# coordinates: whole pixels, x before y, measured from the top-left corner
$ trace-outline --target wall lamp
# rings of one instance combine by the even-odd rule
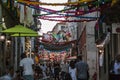
[[[0,41],[4,41],[5,40],[5,36],[6,35],[2,34],[0,36]]]

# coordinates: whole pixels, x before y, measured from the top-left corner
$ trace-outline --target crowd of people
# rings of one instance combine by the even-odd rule
[[[1,77],[0,80],[48,80],[46,79],[55,80],[88,80],[89,78],[89,68],[87,63],[83,61],[81,56],[78,56],[76,60],[66,61],[66,60],[59,62],[61,61],[56,61],[43,63],[39,62],[38,64],[35,64],[33,59],[28,57],[27,57],[25,53],[24,52],[21,56],[21,58],[19,66],[20,67],[19,70],[14,73],[13,68],[10,68],[8,72],[7,72],[5,76]]]
[[[39,79],[40,77],[47,78],[49,76],[50,79],[53,80],[88,80],[89,78],[89,68],[87,63],[83,61],[81,56],[79,56],[78,55],[77,60],[65,61],[67,60],[61,61],[63,62],[55,61],[51,63],[47,62],[49,63],[43,64],[39,63],[36,67],[38,67],[36,71],[37,71],[36,73],[37,75],[35,76]]]

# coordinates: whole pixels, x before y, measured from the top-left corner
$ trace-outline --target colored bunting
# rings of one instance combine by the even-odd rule
[[[66,51],[70,48],[72,47],[72,43],[75,43],[77,41],[75,40],[67,42],[51,43],[47,42],[42,42],[39,44],[43,45],[46,50],[53,51],[57,51],[58,52],[63,51],[67,50]]]
[[[76,2],[72,2],[62,3],[45,3],[33,1],[22,0],[18,0],[18,2],[20,2],[31,5],[46,5],[59,6],[66,6],[70,5],[68,6],[75,5],[76,5],[89,2],[94,1],[92,0],[81,0]]]
[[[101,8],[104,8],[100,6],[97,5],[105,3],[103,4],[105,5],[107,4],[111,1],[109,0],[103,0],[105,1],[101,0],[100,1],[88,0],[83,0],[75,2],[59,3],[45,3],[33,1],[27,0],[18,0],[18,3],[22,4],[31,8],[32,8],[42,11],[47,12],[47,14],[42,14],[38,15],[40,14],[32,15],[36,17],[40,16],[38,17],[41,19],[52,21],[68,22],[81,22],[88,21],[86,22],[90,21],[94,21],[100,17],[84,17],[79,15],[82,15],[90,13],[101,10]],[[70,6],[70,8],[57,11],[55,10],[45,8],[38,6],[35,5],[45,5],[58,6],[62,6],[62,5],[66,6]],[[76,10],[78,7],[79,4],[79,7],[86,6],[94,5],[97,6],[96,8],[88,10]],[[70,20],[56,19],[52,19],[55,18],[66,18],[68,17],[77,17],[77,20]],[[60,16],[45,16],[48,15],[52,15],[50,14],[56,14]],[[71,11],[74,9],[76,11]],[[78,20],[79,19],[81,20]]]
[[[77,20],[64,20],[60,19],[62,20],[58,19],[51,19],[43,18],[39,18],[45,20],[53,21],[66,22],[82,22],[87,21],[85,22],[94,21],[97,19],[85,19],[79,20],[81,19]]]

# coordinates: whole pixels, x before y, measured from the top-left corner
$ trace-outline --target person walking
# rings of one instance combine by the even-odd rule
[[[88,80],[88,72],[89,68],[87,63],[83,61],[82,60],[82,56],[77,56],[78,62],[76,62],[75,66],[77,70],[77,80]]]
[[[113,79],[111,80],[120,80],[120,55],[118,55],[115,60],[113,67]]]
[[[47,77],[46,72],[47,67],[45,63],[43,65],[42,63],[40,67],[42,70],[43,78],[46,78]]]
[[[19,67],[20,65],[20,70],[24,79],[25,80],[34,80],[34,63],[33,59],[26,56],[26,53],[22,53],[21,56],[20,64]]]
[[[75,61],[70,61],[69,71],[70,77],[71,75],[72,80],[77,80],[77,71],[75,65]]]
[[[59,77],[60,70],[60,66],[59,62],[55,62],[54,65],[54,72],[55,76],[54,79],[56,80],[60,80]]]
[[[14,72],[13,67],[11,67],[7,69],[5,75],[4,74],[1,78],[0,76],[0,80],[13,80],[13,78]]]
[[[62,61],[60,68],[61,66],[61,72],[60,76],[61,74],[61,79],[64,80],[65,80],[65,75],[68,73],[69,69],[69,65],[66,60],[63,62]]]

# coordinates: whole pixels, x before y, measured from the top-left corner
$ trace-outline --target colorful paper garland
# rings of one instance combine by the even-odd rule
[[[58,19],[55,19],[43,18],[40,17],[39,19],[47,20],[52,21],[65,22],[87,22],[92,21],[96,21],[98,19],[88,19],[76,20],[64,20],[60,19],[62,20]]]
[[[90,19],[85,19],[85,20],[72,20],[72,21],[67,21],[67,20],[65,20],[63,21],[63,20],[55,20],[55,19],[49,19],[50,17],[48,18],[48,17],[45,17],[45,15],[56,14],[59,13],[59,15],[64,15],[64,16],[62,16],[63,17],[65,16],[65,17],[75,17],[76,16],[76,14],[79,14],[77,15],[78,16],[78,15],[82,15],[86,13],[87,14],[85,11],[78,12],[76,11],[76,14],[75,15],[65,15],[65,14],[60,14],[60,12],[62,12],[62,11],[55,11],[55,10],[45,9],[45,8],[43,8],[41,10],[43,10],[47,12],[47,11],[50,11],[50,12],[48,12],[48,14],[34,15],[34,16],[44,16],[44,17],[40,17],[41,19],[44,19],[44,20],[50,20],[50,21],[62,21],[62,22],[72,22],[75,21],[75,22],[81,22],[81,21],[92,21],[92,20],[97,20],[90,17],[89,17]],[[37,8],[40,9],[41,7],[38,6],[35,6],[32,4],[33,5],[27,4],[27,6],[32,6],[33,8]],[[58,18],[58,17],[61,18],[61,16],[55,17],[55,16],[51,16],[51,18]],[[94,2],[95,5],[97,3],[98,4],[98,3],[101,3],[101,1],[96,1],[96,2]],[[64,10],[64,12],[67,12],[69,14],[69,11],[66,11]],[[84,17],[84,18],[88,18],[88,17]],[[19,0],[19,1],[22,1],[22,0]],[[109,0],[106,0],[106,2]],[[78,17],[81,18],[81,16]],[[91,10],[90,12],[92,12]],[[71,13],[72,13],[72,10]],[[88,12],[89,13],[89,11]],[[25,3],[26,4],[26,3]],[[90,20],[91,19],[91,20]]]
[[[71,6],[72,5],[76,5],[84,3],[87,3],[92,1],[94,0],[82,0],[74,2],[61,3],[46,3],[34,1],[22,0],[18,0],[18,2],[22,2],[30,5],[46,5],[59,6],[63,6],[67,5],[65,6],[70,5]]]
[[[83,15],[83,13],[82,12],[88,13],[87,12],[89,13],[89,11],[85,12],[87,11],[78,11],[79,12],[74,11],[74,12],[73,11],[71,12],[66,10],[74,9],[76,7],[73,7],[71,8],[58,11],[53,10],[44,8],[37,6],[24,4],[32,8],[43,11],[50,13],[48,14],[36,15],[33,16],[40,16],[44,15],[42,16],[52,14],[56,14],[61,12],[62,13],[72,13],[77,12],[75,13],[79,13],[79,15]],[[60,15],[65,15],[63,14],[57,14]],[[25,3],[20,3],[23,4]],[[92,12],[91,10],[90,12]],[[100,2],[99,1],[99,3],[100,3]],[[94,3],[93,2],[93,4],[94,4]]]

